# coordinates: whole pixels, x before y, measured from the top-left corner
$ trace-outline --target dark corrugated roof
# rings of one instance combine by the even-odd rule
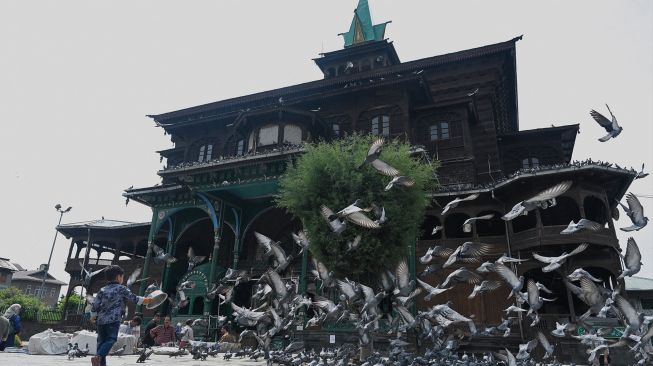
[[[12,277],[12,281],[22,281],[20,280],[26,281],[41,282],[43,278],[43,271],[39,270],[33,270],[29,271],[19,271],[14,273]],[[58,280],[52,276],[48,272],[48,277],[45,282],[49,284],[62,285],[66,285],[67,283]]]
[[[337,85],[344,85],[353,81],[383,76],[390,74],[409,72],[453,62],[457,62],[514,49],[514,43],[522,38],[519,36],[508,41],[499,43],[417,60],[403,63],[397,65],[346,76],[318,80],[243,96],[210,103],[170,112],[156,115],[147,115],[156,121],[161,122],[185,115],[214,111],[220,113],[227,113],[232,112],[242,105],[255,102],[276,103],[280,97],[301,93],[302,97],[311,92],[320,91],[326,87]]]

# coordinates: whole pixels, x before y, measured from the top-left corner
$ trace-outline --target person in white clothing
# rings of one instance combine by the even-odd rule
[[[192,325],[193,320],[190,319],[185,322],[185,326],[182,328],[181,333],[182,335],[180,343],[180,348],[185,348],[190,346],[190,342],[194,340],[194,335]]]

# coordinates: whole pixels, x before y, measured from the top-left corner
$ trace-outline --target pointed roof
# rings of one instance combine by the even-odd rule
[[[374,41],[380,41],[384,39],[385,29],[386,25],[392,21],[389,21],[374,25],[372,23],[368,2],[367,0],[359,0],[357,8],[354,11],[354,15],[348,32],[338,34],[343,36],[345,42],[344,47],[348,47],[367,42]]]

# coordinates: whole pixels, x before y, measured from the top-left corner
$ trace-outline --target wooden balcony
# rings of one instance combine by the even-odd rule
[[[619,244],[615,234],[610,228],[605,228],[597,232],[591,231],[585,231],[568,235],[563,235],[559,233],[566,228],[566,225],[556,225],[554,226],[546,226],[529,229],[516,233],[511,236],[511,248],[514,250],[521,250],[541,246],[554,245],[575,244],[585,242],[594,245],[598,245],[614,247],[618,248]]]

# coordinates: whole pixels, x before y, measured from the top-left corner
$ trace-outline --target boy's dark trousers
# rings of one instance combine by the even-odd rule
[[[100,357],[100,365],[106,365],[106,357],[109,353],[113,345],[117,340],[120,322],[114,322],[97,326],[97,348],[96,355]]]

